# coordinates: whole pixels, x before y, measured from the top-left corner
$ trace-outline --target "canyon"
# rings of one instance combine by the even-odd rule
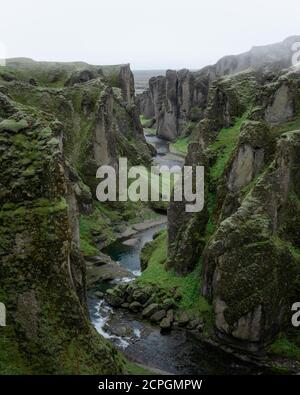
[[[94,66],[81,62],[71,63],[37,62],[26,58],[8,59],[5,67],[0,67],[0,168],[2,176],[0,192],[0,301],[6,305],[7,326],[1,328],[0,370],[2,374],[125,374],[138,372],[138,362],[146,369],[167,369],[167,361],[156,363],[151,341],[159,342],[175,374],[180,373],[179,357],[173,350],[184,335],[195,340],[184,341],[194,365],[183,373],[225,373],[227,360],[231,372],[261,374],[266,370],[297,373],[300,368],[300,337],[291,324],[291,307],[300,295],[300,161],[300,69],[292,65],[293,43],[300,41],[296,35],[274,45],[253,48],[247,53],[227,57],[198,71],[167,70],[165,75],[150,77],[149,88],[141,89],[145,82],[140,75],[139,94],[135,93],[134,76],[129,65],[109,66]],[[119,160],[126,156],[130,165],[150,167],[154,164],[175,164],[205,167],[205,202],[201,212],[185,212],[186,202],[100,202],[96,200],[97,170],[101,165],[111,165],[119,172]],[[137,337],[124,353],[122,346],[129,321],[151,335]],[[236,358],[245,361],[235,371]],[[219,365],[208,359],[219,355]],[[147,359],[138,360],[144,349]],[[210,356],[205,356],[207,346]]]

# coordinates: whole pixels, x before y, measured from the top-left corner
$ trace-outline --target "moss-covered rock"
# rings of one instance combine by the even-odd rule
[[[222,222],[214,236],[211,240],[205,252],[205,280],[203,290],[205,295],[213,302],[216,316],[215,323],[220,335],[229,337],[235,345],[253,350],[266,345],[279,330],[283,328],[289,318],[290,303],[295,291],[297,273],[299,269],[299,256],[295,251],[298,245],[293,245],[291,240],[284,240],[284,236],[280,231],[285,227],[293,227],[291,216],[290,194],[298,196],[299,175],[296,170],[299,166],[300,131],[295,131],[282,136],[277,145],[275,159],[244,200],[238,210],[231,216]],[[298,227],[294,223],[296,233]]]
[[[4,341],[1,341],[0,365],[1,373],[70,374],[114,374],[122,372],[122,360],[117,351],[96,333],[89,321],[86,304],[85,281],[85,266],[79,250],[79,243],[76,200],[72,182],[67,176],[67,165],[64,160],[59,138],[63,126],[52,116],[36,109],[18,104],[0,93],[2,123],[1,121],[0,158],[1,179],[0,250],[1,263],[0,270],[0,289],[1,301],[5,304],[7,311],[7,326],[4,330]]]

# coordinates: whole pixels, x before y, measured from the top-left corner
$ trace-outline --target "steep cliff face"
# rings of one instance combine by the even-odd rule
[[[77,215],[77,203],[75,197],[74,184],[68,177],[69,170],[61,149],[60,138],[65,129],[54,116],[30,107],[18,104],[1,93],[0,127],[1,135],[1,205],[0,228],[1,247],[0,286],[1,301],[5,304],[7,311],[7,326],[1,329],[1,344],[0,367],[2,373],[99,373],[122,373],[122,364],[118,353],[97,334],[89,322],[86,305],[85,292],[85,266],[79,250]]]
[[[184,124],[188,120],[196,121],[201,119],[206,103],[208,90],[209,74],[206,69],[197,75],[185,69],[177,71],[168,70],[165,77],[161,76],[151,78],[149,81],[149,89],[138,96],[139,109],[142,114],[149,118],[154,118],[156,122],[157,132],[159,137],[169,140],[174,140],[181,134]]]
[[[293,44],[300,41],[300,36],[294,36],[288,38],[281,43],[253,48],[248,52],[238,55],[227,56],[221,59],[214,65],[206,67],[198,71],[194,72],[186,70],[174,71],[168,70],[165,77],[157,77],[149,81],[149,91],[144,92],[139,98],[139,107],[142,114],[147,117],[154,117],[156,121],[157,133],[160,137],[170,140],[174,140],[183,133],[184,127],[184,123],[189,120],[196,121],[203,119],[208,100],[208,94],[210,85],[217,79],[223,76],[232,75],[250,69],[255,70],[264,69],[265,72],[278,71],[292,66]]]
[[[299,217],[299,180],[298,171],[299,165],[300,131],[294,131],[282,135],[278,142],[275,157],[264,174],[260,177],[252,191],[247,195],[235,213],[220,223],[217,231],[209,242],[204,255],[204,281],[203,292],[214,305],[215,323],[219,336],[228,336],[227,341],[241,341],[241,347],[255,350],[269,342],[288,320],[290,308],[295,291],[294,287],[296,275],[299,270],[300,256],[296,251],[299,247],[298,242],[284,231],[288,229],[298,232],[293,216]],[[244,169],[239,169],[240,177],[236,177],[237,185],[242,179],[245,184],[250,178],[255,167],[253,150],[249,162],[249,174],[242,174]],[[261,153],[259,161],[261,165]]]
[[[89,321],[86,303],[86,267],[80,251],[79,213],[92,213],[94,209],[93,197],[96,185],[96,169],[103,164],[116,165],[119,156],[130,152],[129,159],[132,163],[150,163],[151,153],[145,141],[135,107],[133,80],[129,65],[107,68],[94,67],[83,64],[70,65],[14,60],[0,72],[0,141],[1,157],[0,164],[2,175],[0,201],[1,205],[0,226],[1,247],[0,286],[0,296],[7,309],[7,327],[2,328],[0,366],[1,373],[26,373],[117,374],[123,372],[123,363],[119,353],[94,330]]]
[[[61,80],[55,80],[59,87],[55,88],[45,85],[40,76],[46,66],[42,63],[18,63],[9,61],[7,65],[14,65],[9,69],[11,74],[15,73],[18,79],[7,82],[3,81],[1,85],[1,92],[7,93],[17,101],[40,109],[55,115],[64,126],[65,131],[61,138],[64,152],[76,172],[80,174],[84,182],[95,192],[96,182],[95,174],[98,167],[104,164],[110,164],[116,167],[118,157],[125,153],[129,154],[128,158],[133,164],[150,163],[151,159],[151,152],[145,140],[134,101],[134,84],[132,74],[128,65],[107,67],[94,70],[95,66],[86,67],[83,71],[74,66],[75,70],[69,67],[67,75],[63,74],[64,78],[59,74]],[[47,63],[48,71],[46,83],[54,71],[62,73],[60,67],[56,64]],[[35,75],[37,81],[42,81],[39,85],[32,85],[25,81]]]
[[[184,213],[184,203],[171,202],[168,212],[169,230],[169,246],[167,268],[182,274],[191,271],[198,265],[202,265],[202,294],[213,304],[216,334],[230,345],[245,350],[255,351],[267,345],[279,331],[284,329],[289,317],[290,308],[299,292],[299,243],[293,235],[299,234],[299,140],[299,129],[300,75],[299,70],[293,68],[279,73],[244,72],[216,80],[210,87],[205,117],[195,129],[195,142],[190,144],[186,164],[206,164],[206,203],[202,213],[190,214]]]
[[[212,169],[220,170],[233,149],[240,125],[254,99],[255,92],[258,87],[258,76],[253,72],[239,74],[231,78],[221,78],[213,83],[208,94],[208,101],[204,119],[198,123],[194,130],[194,141],[190,143],[185,165],[201,165],[205,166],[206,203],[216,193],[218,173]],[[196,214],[187,214],[184,209],[186,202],[171,202],[168,211],[168,231],[169,251],[168,268],[174,268],[178,273],[183,274],[194,269],[198,262],[206,242],[206,229],[209,218],[207,209],[212,209],[206,204],[204,210]],[[219,133],[224,127],[225,145],[228,128],[233,130],[228,132],[230,136],[229,147],[225,147],[222,143],[218,146],[213,147]]]

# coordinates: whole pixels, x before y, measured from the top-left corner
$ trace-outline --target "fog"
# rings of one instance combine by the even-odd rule
[[[253,0],[249,1],[233,0],[108,0],[87,0],[83,1],[69,0],[12,0],[8,1],[0,0],[1,10],[0,39],[0,59],[5,49],[6,57],[30,57],[37,60],[68,61],[81,60],[93,64],[107,64],[130,63],[133,69],[199,68],[215,62],[224,55],[245,52],[255,45],[262,45],[280,41],[288,36],[300,33],[299,28],[300,0],[270,1]]]

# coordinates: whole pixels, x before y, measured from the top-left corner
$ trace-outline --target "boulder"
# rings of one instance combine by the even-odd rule
[[[180,311],[177,321],[178,321],[178,325],[182,327],[186,326],[187,325],[189,321],[189,317],[187,313],[187,312],[184,311]]]
[[[193,330],[197,328],[198,328],[198,327],[200,324],[199,320],[195,319],[193,319],[189,321],[187,325],[187,329]]]
[[[174,294],[174,297],[175,301],[180,301],[182,299],[182,295],[180,291],[177,289],[176,290]]]
[[[144,318],[148,318],[150,317],[159,310],[159,308],[158,304],[154,303],[151,304],[144,308],[143,313],[142,311],[142,315]]]
[[[115,288],[107,290],[105,296],[106,299],[109,304],[114,307],[118,307],[122,305],[125,301],[124,295],[118,291],[118,290],[116,286]]]
[[[94,295],[98,298],[100,299],[104,297],[104,293],[101,291],[98,291],[94,292]]]
[[[161,332],[167,332],[171,330],[171,322],[168,317],[164,317],[160,323]]]
[[[146,288],[141,288],[134,291],[132,295],[133,299],[134,300],[142,304],[146,303],[147,301],[150,297],[152,292],[152,288],[148,287],[144,287]]]
[[[118,280],[124,278],[134,278],[134,275],[126,269],[121,266],[117,263],[112,261],[111,263],[104,264],[102,265],[100,261],[95,264],[88,264],[86,272],[87,274],[87,282],[88,288],[95,284],[103,281],[107,281]]]
[[[167,311],[167,317],[171,323],[174,321],[174,311],[175,310],[171,309]]]
[[[175,306],[175,302],[172,298],[168,298],[163,300],[163,304],[162,305],[165,310],[168,310],[174,307]]]
[[[161,321],[166,315],[166,311],[164,310],[160,310],[158,311],[151,316],[150,319],[151,321],[156,323]]]
[[[135,301],[133,302],[129,305],[129,309],[136,313],[142,310],[142,306],[139,302]]]

